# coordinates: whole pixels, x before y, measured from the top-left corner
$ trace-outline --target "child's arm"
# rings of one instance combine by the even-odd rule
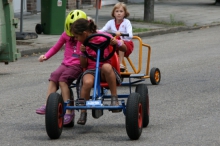
[[[133,36],[133,32],[131,23],[128,19],[128,22],[126,24],[126,28],[128,35],[129,33],[129,38],[132,38]]]
[[[83,52],[86,51],[86,47],[82,44],[81,43],[80,50],[82,53],[80,56],[80,63],[82,67],[82,68],[86,68],[87,66],[87,59],[85,55],[84,56]]]
[[[103,28],[98,31],[104,32],[107,32],[111,27],[111,23],[112,22],[108,21]]]
[[[50,49],[45,55],[47,61],[47,59],[48,59],[58,52],[65,43],[66,41],[64,37],[64,32],[60,37],[56,44],[51,48]]]
[[[82,68],[86,68],[87,66],[87,58],[83,56],[80,56],[80,63]]]
[[[116,45],[120,51],[125,52],[127,51],[127,47],[126,46],[122,40],[118,40],[114,38],[111,38],[110,44],[112,45]]]

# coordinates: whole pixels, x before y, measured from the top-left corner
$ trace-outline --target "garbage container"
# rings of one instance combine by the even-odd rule
[[[0,62],[4,62],[6,64],[10,63],[8,62],[13,62],[17,60],[21,55],[16,47],[16,42],[15,29],[16,25],[17,27],[18,19],[14,18],[14,12],[12,4],[13,1],[6,0],[2,0],[1,2],[0,0]]]
[[[56,35],[57,34],[61,34],[64,30],[64,25],[66,14],[66,0],[41,0],[41,24],[37,24],[35,28],[35,30],[37,34],[41,34],[42,32],[45,34],[52,34]]]

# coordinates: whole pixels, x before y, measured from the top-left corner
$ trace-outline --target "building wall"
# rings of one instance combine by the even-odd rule
[[[94,5],[96,1],[97,0],[82,0],[82,4],[89,5]]]
[[[144,0],[126,0],[130,3],[144,3]]]
[[[13,5],[14,13],[20,13],[21,11],[21,0],[13,0],[12,3],[13,1]],[[26,12],[27,10],[27,1],[25,0],[23,0],[23,12]]]
[[[37,11],[37,0],[27,0],[27,12],[36,13]]]
[[[27,12],[36,13],[38,11],[39,11],[37,7],[37,2],[40,0],[27,0]],[[95,6],[96,4],[96,0],[78,0],[79,4],[79,8],[80,7],[83,5],[91,5]],[[76,9],[77,0],[66,0],[67,2],[66,8],[69,9]],[[102,0],[103,5],[104,3],[104,1],[106,1],[106,3],[110,3],[108,2],[111,0]],[[129,0],[118,0],[121,1],[126,2]],[[113,0],[115,1],[117,0]]]
[[[77,2],[78,1],[80,7],[81,4],[82,6],[82,0],[71,0],[67,0],[67,3],[66,8],[68,9],[72,9],[76,8]]]

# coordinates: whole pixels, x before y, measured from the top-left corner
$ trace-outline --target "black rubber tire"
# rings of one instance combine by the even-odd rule
[[[63,119],[64,119],[62,115],[63,115],[63,100],[60,94],[56,93],[51,93],[48,98],[47,103],[45,117],[45,121],[46,129],[48,136],[52,139],[58,139],[60,136],[62,132],[63,126]]]
[[[143,114],[143,126],[144,128],[148,126],[149,122],[150,109],[149,108],[149,100],[148,89],[146,84],[140,84],[136,86],[135,92],[140,94],[141,100],[142,100]]]
[[[141,99],[139,94],[137,93],[131,93],[128,98],[127,100],[126,109],[126,131],[128,136],[131,140],[135,140],[139,139],[140,136],[142,132],[143,124],[143,112]]]
[[[41,24],[37,24],[35,27],[35,31],[37,34],[41,34],[43,32],[43,28]]]
[[[70,103],[71,106],[74,106],[74,96],[73,92],[71,88],[69,88],[70,92],[70,98],[71,102]],[[74,123],[75,117],[73,119],[69,124],[63,125],[63,127],[70,127],[68,128],[73,127],[74,127]]]
[[[150,79],[152,84],[154,85],[158,85],[160,82],[161,78],[161,74],[159,69],[157,68],[152,68],[150,72]]]

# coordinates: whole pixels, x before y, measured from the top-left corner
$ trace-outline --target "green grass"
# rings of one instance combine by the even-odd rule
[[[149,23],[156,24],[160,24],[172,26],[183,26],[186,24],[184,22],[180,21],[176,22],[178,21],[169,22],[163,21],[154,21]]]
[[[145,28],[137,28],[133,27],[133,33],[144,32],[149,31],[151,29]]]

